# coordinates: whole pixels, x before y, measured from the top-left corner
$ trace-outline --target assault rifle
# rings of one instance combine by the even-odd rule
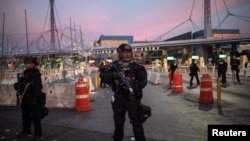
[[[135,94],[133,89],[132,88],[130,84],[126,78],[124,73],[121,69],[118,63],[119,62],[115,62],[113,65],[113,66],[118,73],[121,78],[121,82],[125,84],[129,91],[131,97],[134,98]]]
[[[17,105],[20,105],[20,103],[23,91],[25,90],[26,84],[28,84],[27,80],[23,77],[25,76],[19,76],[22,74],[18,73],[17,74],[17,81],[18,82],[14,83],[14,87],[17,92],[16,94],[17,100]],[[32,71],[28,73],[25,77],[29,78],[27,77],[32,74],[34,71]]]
[[[25,84],[25,80],[23,76],[22,77],[20,73],[17,73],[17,81],[18,82],[14,83],[14,87],[16,91],[16,104],[19,105],[20,105],[20,104],[21,98],[20,100],[22,93],[22,92],[24,89],[26,82]]]
[[[20,82],[21,77],[20,79],[20,73],[17,73],[17,83],[15,85],[17,86],[14,86],[16,90],[16,104],[19,105],[20,105],[20,101],[21,89],[19,85],[21,84],[19,84]]]

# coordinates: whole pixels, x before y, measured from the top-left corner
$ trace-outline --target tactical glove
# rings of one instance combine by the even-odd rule
[[[114,79],[119,79],[120,77],[119,73],[117,72],[113,72],[112,75]]]

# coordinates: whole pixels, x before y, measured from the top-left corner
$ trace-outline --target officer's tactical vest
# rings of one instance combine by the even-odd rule
[[[132,87],[134,86],[135,80],[135,69],[134,65],[135,67],[134,63],[130,63],[127,67],[123,67],[121,68],[124,73],[126,78]],[[115,92],[115,93],[122,94],[128,94],[129,92],[123,89],[121,84],[121,80],[119,79],[115,79],[114,87],[113,88]]]

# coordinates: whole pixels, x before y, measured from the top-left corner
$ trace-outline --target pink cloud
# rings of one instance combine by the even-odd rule
[[[146,0],[141,3],[141,1],[130,3],[126,1],[119,2],[117,1],[89,1],[75,0],[74,2],[67,0],[55,0],[55,7],[56,5],[55,13],[57,25],[58,28],[70,27],[70,17],[73,25],[73,22],[78,30],[80,25],[82,30],[82,31],[93,40],[97,40],[101,34],[108,35],[133,35],[136,40],[144,40],[146,39],[151,40],[156,38],[163,34],[168,32],[178,25],[183,23],[180,27],[170,32],[169,36],[175,36],[182,33],[190,31],[195,31],[191,21],[183,22],[189,18],[192,7],[193,1],[187,2],[185,0],[163,1],[160,4],[150,0]],[[0,5],[2,11],[8,11],[6,14],[6,28],[5,32],[9,34],[25,34],[24,9],[27,9],[28,25],[28,30],[30,33],[35,32],[41,32],[45,24],[45,28],[49,30],[49,15],[48,15],[46,25],[45,22],[45,18],[48,6],[49,6],[49,1],[41,1],[37,2],[25,0],[23,2],[19,1],[13,1],[1,0],[4,5],[3,9]],[[232,12],[236,14],[243,15],[250,12],[249,10],[239,11],[236,9],[250,9],[248,8],[242,8],[238,6],[249,6],[249,0],[226,0],[227,5]],[[191,18],[193,22],[199,26],[199,28],[203,28],[203,20],[202,1],[196,1]],[[221,20],[226,16],[224,4],[222,0],[217,0],[216,3],[217,8]],[[211,1],[212,11],[213,16],[212,23],[213,26],[219,25],[214,1]],[[240,26],[242,28],[249,24],[235,18],[236,17],[231,17],[226,20],[236,23],[235,21],[241,21],[243,24],[235,24],[239,26],[231,26],[236,27]],[[222,26],[230,28],[230,22]],[[60,21],[60,25],[58,21],[58,17]]]

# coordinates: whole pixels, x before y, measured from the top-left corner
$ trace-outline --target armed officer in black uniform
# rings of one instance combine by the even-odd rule
[[[194,85],[193,84],[193,79],[195,76],[197,84],[198,86],[200,84],[200,82],[199,78],[198,73],[200,70],[198,66],[197,67],[197,63],[196,60],[192,60],[192,62],[189,67],[190,73],[190,86]]]
[[[236,72],[236,75],[238,83],[240,83],[239,73],[240,71],[239,67],[240,63],[241,62],[237,59],[236,58],[234,55],[233,58],[230,65],[231,65],[231,70]]]
[[[42,104],[40,100],[41,96],[42,85],[41,74],[39,70],[35,67],[37,63],[36,59],[31,56],[27,56],[29,57],[25,57],[24,61],[25,67],[26,68],[20,78],[20,81],[14,84],[15,90],[20,89],[21,93],[22,93],[21,97],[21,101],[22,121],[22,132],[18,134],[18,137],[27,137],[31,136],[31,122],[34,126],[34,132],[35,136],[34,136],[33,140],[37,141],[39,140],[43,140],[42,134],[41,119],[38,115],[38,109],[41,104]]]
[[[102,61],[99,68],[100,74],[100,87],[103,88],[101,87],[106,87],[105,82],[104,78],[105,80],[105,74],[104,76],[105,72],[105,66],[103,62]]]
[[[221,81],[225,87],[226,84],[226,78],[227,66],[227,62],[223,59],[225,58],[220,58],[216,64],[218,71],[218,77],[222,77]]]
[[[133,60],[132,53],[132,47],[128,44],[122,44],[118,47],[117,51],[119,55],[119,59],[113,63],[111,67],[108,71],[109,76],[106,79],[106,84],[112,85],[112,89],[115,95],[112,98],[112,102],[113,115],[115,126],[115,130],[113,136],[113,141],[122,141],[124,134],[124,126],[126,110],[130,119],[130,123],[132,123],[133,131],[136,141],[145,141],[144,129],[142,123],[138,118],[138,104],[140,103],[142,96],[142,89],[146,86],[147,82],[147,73],[144,67],[138,64]],[[132,95],[129,87],[122,81],[121,74],[117,70],[117,66],[123,72],[132,89],[135,92]]]

